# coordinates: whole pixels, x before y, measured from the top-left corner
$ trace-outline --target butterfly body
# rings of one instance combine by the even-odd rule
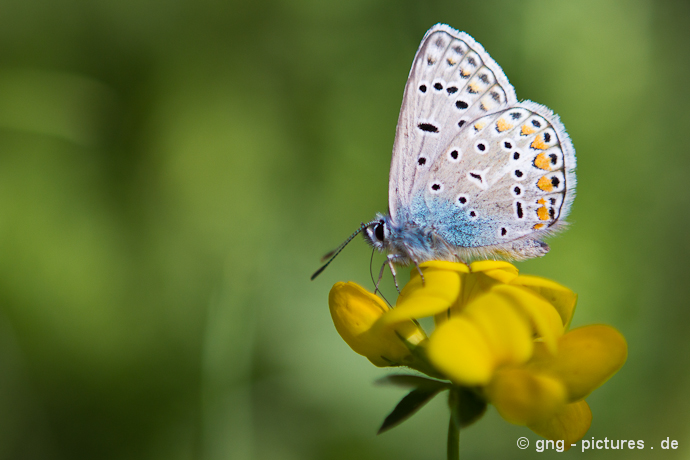
[[[389,215],[379,215],[364,232],[365,239],[374,247],[388,253],[389,261],[403,265],[431,260],[467,261],[476,258],[495,258],[522,260],[546,254],[550,249],[540,239],[563,227],[574,196],[575,184],[575,153],[564,127],[549,108],[529,101],[518,102],[515,92],[501,68],[469,34],[438,24],[427,32],[417,53],[406,85],[394,144],[389,183]]]

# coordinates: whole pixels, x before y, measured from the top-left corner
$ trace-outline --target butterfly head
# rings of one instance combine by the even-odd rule
[[[363,235],[368,244],[380,251],[383,251],[388,245],[390,234],[390,229],[386,219],[380,216],[376,216],[379,218],[364,229]]]

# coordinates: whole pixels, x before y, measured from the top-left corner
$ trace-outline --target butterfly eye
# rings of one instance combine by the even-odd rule
[[[375,234],[376,238],[380,241],[384,240],[384,223],[380,223],[376,225],[375,230]]]

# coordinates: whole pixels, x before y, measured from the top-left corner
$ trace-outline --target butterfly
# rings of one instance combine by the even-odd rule
[[[364,224],[340,246],[326,256],[331,259],[313,275],[313,280],[355,236],[362,231],[366,241],[376,249],[387,253],[387,263],[395,276],[394,265],[418,264],[430,260],[466,261],[479,258],[522,260],[545,255],[550,249],[543,238],[563,228],[575,194],[575,150],[558,116],[545,106],[529,101],[519,102],[514,89],[501,68],[471,36],[443,24],[437,24],[426,33],[417,52],[406,84],[394,142],[389,179],[389,211]]]

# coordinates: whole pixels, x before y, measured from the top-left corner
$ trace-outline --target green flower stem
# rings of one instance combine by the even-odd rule
[[[455,417],[451,413],[448,432],[447,449],[447,460],[459,460],[459,427]]]

